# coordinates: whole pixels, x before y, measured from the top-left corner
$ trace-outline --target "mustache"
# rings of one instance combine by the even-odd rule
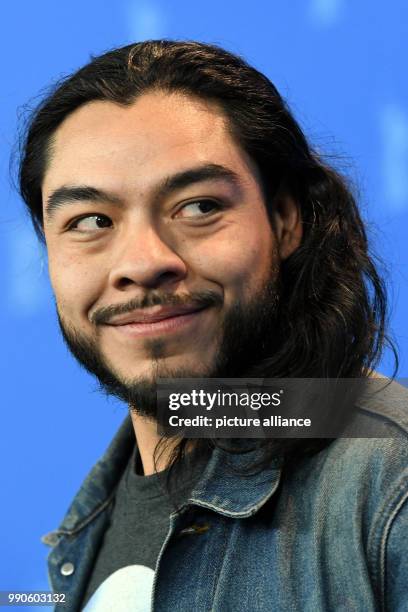
[[[204,290],[186,294],[163,294],[153,293],[145,296],[141,299],[134,298],[125,304],[113,305],[102,307],[93,312],[89,320],[95,325],[99,325],[108,324],[111,319],[115,316],[129,313],[135,310],[140,310],[154,306],[180,306],[194,304],[200,307],[204,307],[222,305],[224,299],[217,293],[210,290]]]

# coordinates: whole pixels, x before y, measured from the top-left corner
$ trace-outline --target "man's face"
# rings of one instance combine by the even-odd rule
[[[150,402],[145,400],[157,377],[239,376],[258,359],[266,355],[273,338],[273,321],[278,297],[279,243],[269,223],[257,169],[227,130],[225,118],[215,105],[179,94],[156,92],[143,95],[130,106],[124,107],[105,101],[90,102],[69,115],[56,132],[43,185],[44,228],[48,251],[49,268],[62,334],[76,358],[101,381],[104,387],[148,415]]]

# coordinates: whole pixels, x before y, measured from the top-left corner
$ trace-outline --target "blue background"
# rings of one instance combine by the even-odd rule
[[[0,590],[25,590],[48,589],[45,559],[48,550],[40,541],[40,535],[57,527],[82,479],[105,448],[127,411],[126,407],[97,393],[95,382],[76,365],[60,339],[47,272],[46,254],[37,242],[21,203],[11,185],[8,174],[9,155],[16,138],[17,119],[28,99],[35,105],[39,92],[57,78],[80,67],[94,54],[141,39],[162,37],[192,39],[216,43],[243,56],[275,82],[316,148],[324,152],[343,156],[341,166],[358,185],[363,215],[367,222],[373,246],[387,263],[392,329],[401,354],[400,376],[408,376],[408,336],[404,317],[408,301],[408,263],[407,238],[408,216],[408,82],[406,69],[408,56],[408,3],[404,0],[390,2],[338,0],[293,0],[289,3],[261,0],[250,2],[209,0],[198,3],[183,0],[117,1],[75,0],[63,4],[52,0],[31,2],[27,0],[4,4],[0,45],[2,91],[0,121],[0,247],[2,299],[0,303],[2,396],[0,558]],[[392,368],[386,355],[379,370],[387,374]]]

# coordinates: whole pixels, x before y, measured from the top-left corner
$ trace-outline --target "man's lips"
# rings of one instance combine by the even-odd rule
[[[157,307],[136,311],[115,317],[114,317],[106,324],[116,326],[120,326],[132,324],[145,324],[154,323],[183,315],[194,313],[199,311],[206,307],[195,305],[166,306],[162,307]]]
[[[154,313],[145,316],[137,315],[130,313],[126,316],[115,318],[113,323],[109,323],[107,327],[116,330],[119,335],[125,338],[138,338],[147,336],[180,333],[194,334],[194,325],[200,325],[201,313],[209,310],[208,306],[194,307],[180,307],[162,308]]]

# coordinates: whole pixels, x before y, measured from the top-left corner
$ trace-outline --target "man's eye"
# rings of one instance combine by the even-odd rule
[[[70,225],[68,229],[81,232],[85,232],[94,231],[99,229],[103,229],[112,226],[112,222],[107,216],[98,214],[91,214],[79,218],[73,221]]]
[[[188,203],[180,209],[179,214],[184,217],[201,217],[209,213],[220,210],[222,208],[221,204],[209,199],[202,199],[192,202]]]

